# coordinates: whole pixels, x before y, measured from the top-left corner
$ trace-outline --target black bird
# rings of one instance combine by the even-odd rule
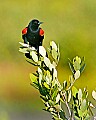
[[[35,47],[36,50],[39,51],[39,46],[42,46],[42,44],[44,37],[44,33],[43,29],[39,27],[41,23],[42,25],[43,22],[38,21],[40,20],[34,19],[29,23],[29,25],[27,27],[22,30],[22,37],[24,41],[24,43],[28,44],[32,47]],[[25,54],[26,57],[30,56],[28,54]],[[28,55],[28,56],[26,56],[27,55]]]

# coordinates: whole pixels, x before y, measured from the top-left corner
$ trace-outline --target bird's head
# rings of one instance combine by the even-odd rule
[[[40,24],[44,23],[39,21],[40,20],[34,19],[29,23],[29,27],[30,26],[32,30],[37,30]]]

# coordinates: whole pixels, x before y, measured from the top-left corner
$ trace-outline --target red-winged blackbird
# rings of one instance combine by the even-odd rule
[[[42,44],[44,37],[44,30],[43,32],[42,28],[39,27],[41,23],[42,24],[44,22],[40,22],[36,19],[33,19],[29,24],[27,27],[22,30],[22,37],[24,41],[24,43],[28,44],[32,47],[35,47],[36,50],[39,51],[39,46],[42,46]],[[29,55],[27,54],[24,55],[27,57],[29,57]]]

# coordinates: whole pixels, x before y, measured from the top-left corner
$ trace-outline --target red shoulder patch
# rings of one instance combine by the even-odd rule
[[[27,33],[27,29],[29,29],[27,27],[23,29],[22,32],[23,35]]]
[[[41,29],[40,28],[39,35],[43,36],[44,35],[44,31]]]

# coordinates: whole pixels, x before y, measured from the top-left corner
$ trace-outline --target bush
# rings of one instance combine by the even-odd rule
[[[50,112],[52,115],[52,119],[55,120],[90,120],[93,115],[94,119],[95,120],[95,117],[93,111],[91,110],[96,108],[93,104],[92,104],[88,98],[88,91],[86,88],[82,89],[77,89],[74,85],[74,84],[78,78],[79,78],[83,71],[86,65],[85,62],[85,57],[81,58],[77,56],[71,60],[69,58],[69,65],[72,72],[72,75],[69,76],[69,82],[65,81],[64,81],[62,85],[60,83],[57,76],[57,72],[56,68],[58,64],[60,56],[59,47],[54,41],[52,41],[49,43],[51,44],[47,52],[43,46],[39,46],[39,53],[34,47],[30,47],[28,44],[20,43],[22,46],[23,47],[20,47],[19,51],[25,54],[29,54],[29,58],[26,58],[27,62],[37,67],[37,69],[36,73],[30,73],[31,85],[37,89],[40,93],[40,96],[45,106],[45,107],[43,110]],[[96,92],[94,89],[92,92],[92,96],[96,101]],[[62,104],[64,104],[67,109],[63,109]]]

